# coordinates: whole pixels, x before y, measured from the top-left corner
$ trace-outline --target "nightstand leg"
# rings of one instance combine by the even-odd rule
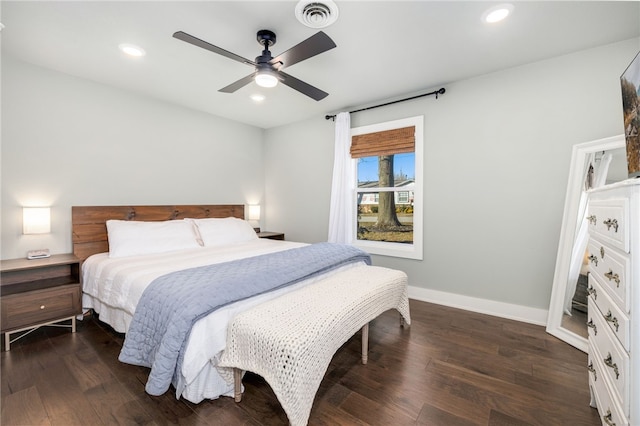
[[[76,317],[73,317],[71,320],[71,329],[72,333],[75,333],[76,331]]]
[[[10,333],[6,332],[5,335],[5,351],[10,351],[10,342],[11,344],[10,337]]]

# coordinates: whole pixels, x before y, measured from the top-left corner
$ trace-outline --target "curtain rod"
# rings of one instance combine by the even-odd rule
[[[381,104],[368,107],[348,112],[351,113],[349,114],[363,111],[372,109],[397,103],[407,101],[426,96],[435,95],[436,99],[439,97],[437,96],[445,93],[445,88],[441,88],[435,91],[402,99]],[[324,119],[328,120],[330,119],[335,120],[336,115],[326,115]]]

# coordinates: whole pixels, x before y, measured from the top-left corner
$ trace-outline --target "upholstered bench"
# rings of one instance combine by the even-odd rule
[[[315,395],[331,360],[336,351],[359,330],[363,329],[362,362],[366,364],[368,347],[368,323],[387,310],[396,309],[401,315],[401,324],[410,324],[410,316],[407,289],[407,277],[404,272],[375,266],[357,265],[343,272],[322,279],[310,285],[255,307],[236,316],[229,325],[227,337],[227,347],[222,355],[219,366],[234,368],[235,394],[237,402],[241,400],[241,379],[243,371],[250,371],[263,377],[273,390],[293,426],[307,424]],[[363,274],[363,268],[375,268],[375,273]]]

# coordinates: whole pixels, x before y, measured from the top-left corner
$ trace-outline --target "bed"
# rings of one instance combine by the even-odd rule
[[[259,238],[244,220],[244,205],[189,205],[185,206],[138,206],[72,207],[72,230],[74,254],[82,260],[83,308],[95,310],[101,320],[126,335],[124,353],[136,312],[150,285],[175,274],[238,262],[249,261],[268,256],[277,256],[313,248],[308,244]],[[355,259],[321,273],[306,275],[292,284],[229,303],[197,319],[188,333],[179,363],[171,382],[178,398],[184,398],[194,403],[223,396],[234,396],[233,368],[217,366],[227,344],[227,328],[235,316],[266,303],[348,273],[352,276],[366,275],[371,267],[361,259]],[[169,250],[161,240],[144,246],[146,231],[139,231],[138,226],[168,226],[183,230],[179,222],[195,225],[194,244],[182,233],[183,241],[173,242]],[[405,289],[398,303],[402,304],[402,317],[409,323],[408,301]],[[126,226],[129,245],[124,244],[119,226]],[[292,270],[302,269],[296,265]]]

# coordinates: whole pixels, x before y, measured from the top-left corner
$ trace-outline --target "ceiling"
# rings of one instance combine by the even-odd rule
[[[277,43],[270,49],[275,56],[319,31],[299,23],[294,14],[296,1],[1,1],[0,20],[5,26],[1,33],[2,55],[11,55],[29,63],[262,128],[269,128],[396,98],[446,87],[448,83],[552,57],[640,36],[640,1],[515,1],[512,15],[501,23],[491,25],[481,22],[483,11],[501,2],[468,1],[356,1],[334,0],[340,10],[337,22],[324,29],[338,47],[285,69],[287,73],[329,93],[325,99],[317,102],[282,84],[272,89],[260,88],[253,82],[232,94],[220,93],[219,89],[251,73],[253,68],[173,38],[172,33],[181,30],[234,53],[253,60],[262,50],[255,37],[258,30],[269,29],[277,33]],[[146,49],[146,56],[136,59],[128,57],[117,49],[120,43],[134,43]],[[267,98],[258,104],[249,98],[254,93],[264,94]]]

